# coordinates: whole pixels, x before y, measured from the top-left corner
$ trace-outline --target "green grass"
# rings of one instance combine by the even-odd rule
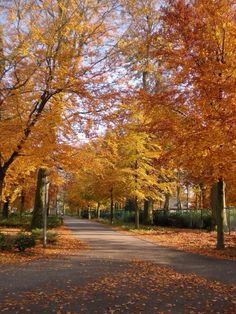
[[[30,214],[24,214],[21,216],[18,214],[10,214],[8,218],[0,220],[0,227],[18,228],[29,229],[31,224],[32,215]],[[47,226],[50,230],[50,228],[55,228],[63,224],[63,218],[58,216],[49,216],[47,220]]]
[[[109,220],[105,219],[98,219],[95,221],[98,221],[100,223],[106,224],[108,225],[120,227],[124,230],[135,232],[139,231],[144,232],[146,231],[147,233],[150,232],[157,230],[164,230],[167,228],[156,226],[144,225],[140,224],[140,228],[139,229],[135,228],[135,224],[133,223],[125,223],[119,220],[114,220],[113,224],[111,225]]]

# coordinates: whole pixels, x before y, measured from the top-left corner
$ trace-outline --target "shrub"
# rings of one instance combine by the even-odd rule
[[[24,215],[21,217],[15,213],[11,213],[9,216],[9,218],[1,220],[0,222],[0,226],[11,227],[26,227],[30,225],[31,220],[31,216],[27,215],[29,216]]]
[[[47,242],[49,243],[53,243],[57,242],[59,236],[57,232],[49,231],[47,231]],[[43,240],[43,229],[39,229],[37,228],[32,230],[32,237],[36,240],[44,241]]]
[[[49,216],[47,220],[48,229],[49,228],[54,228],[62,225],[63,223],[63,218],[59,216]]]
[[[155,225],[172,227],[185,228],[201,228],[206,229],[210,227],[211,225],[211,215],[210,211],[206,210],[204,210],[201,214],[200,210],[173,210],[168,211],[160,210],[154,212],[154,223]]]
[[[48,243],[55,243],[59,240],[58,239],[59,236],[57,232],[47,232],[47,239]]]
[[[36,240],[42,240],[43,238],[43,229],[35,228],[37,229],[33,229],[31,232],[32,237]]]
[[[2,233],[0,233],[0,250],[2,251],[11,250],[13,248],[14,244],[14,238],[12,236],[6,235]]]
[[[15,239],[15,246],[20,252],[24,252],[26,248],[30,248],[35,246],[35,239],[30,235],[23,233],[18,233]]]

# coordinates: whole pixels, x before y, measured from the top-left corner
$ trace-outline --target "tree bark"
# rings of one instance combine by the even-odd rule
[[[212,209],[215,214],[216,223],[217,227],[217,243],[216,245],[217,249],[224,249],[225,245],[224,244],[224,230],[227,226],[226,214],[225,207],[225,184],[222,178],[220,178],[217,183],[215,183],[212,187],[211,191],[211,195]]]
[[[34,206],[32,219],[31,224],[31,229],[40,228],[44,227],[43,226],[43,216],[44,196],[44,179],[46,176],[46,169],[42,168],[41,168],[38,169],[37,178],[37,184],[36,189]]]
[[[98,202],[97,205],[97,219],[100,219],[100,202]]]
[[[3,219],[7,219],[9,215],[9,211],[10,197],[6,197],[6,199],[3,203],[2,217]]]
[[[151,199],[146,199],[148,200],[144,200],[144,224],[151,225],[153,224],[153,200]]]
[[[189,208],[189,185],[187,182],[186,187],[186,204],[187,202],[186,207],[188,211]]]
[[[181,210],[182,209],[182,205],[180,197],[180,193],[181,189],[179,185],[178,185],[176,189],[176,193],[177,203],[177,209]]]
[[[139,209],[137,197],[135,197],[135,228],[138,229],[139,229],[140,222],[139,221]]]
[[[113,224],[114,216],[114,205],[113,192],[113,188],[111,188],[110,193],[110,223]]]
[[[2,199],[3,187],[5,176],[5,175],[1,168],[0,169],[0,211],[2,208]],[[0,163],[1,165],[1,160]],[[0,156],[1,158],[1,154]]]
[[[90,206],[88,206],[88,219],[91,220],[91,213]]]
[[[169,210],[169,206],[170,194],[169,193],[165,193],[165,199],[164,206],[164,210],[167,211]]]
[[[81,217],[81,209],[80,207],[77,211],[77,214],[80,219]]]
[[[217,184],[213,184],[211,188],[210,196],[211,210],[211,229],[212,231],[216,230],[217,223],[216,218],[216,210],[217,212],[216,208],[217,198],[216,199],[217,191]]]
[[[22,189],[20,197],[20,204],[19,208],[20,216],[21,218],[23,213],[24,212],[25,202],[25,193],[24,189]]]

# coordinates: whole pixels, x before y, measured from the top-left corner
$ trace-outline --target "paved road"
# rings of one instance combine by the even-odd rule
[[[178,314],[183,313],[236,313],[236,289],[234,285],[236,276],[236,262],[217,260],[161,247],[149,242],[112,230],[110,227],[93,222],[66,217],[65,224],[74,231],[75,236],[89,244],[90,249],[79,252],[77,256],[68,256],[64,258],[31,262],[23,265],[5,266],[0,269],[0,313],[45,313],[70,314],[74,313],[105,314],[123,313],[130,314],[174,313]],[[203,278],[189,274],[191,273],[203,276]],[[218,279],[218,283],[211,281]],[[130,262],[135,259],[139,261]]]
[[[152,243],[114,230],[109,226],[86,220],[79,220],[72,218],[65,218],[65,224],[74,232],[75,236],[89,244],[91,249],[90,251],[82,252],[82,255],[91,258],[120,260],[122,261],[136,259],[154,262],[159,265],[168,266],[179,272],[188,273],[193,273],[211,280],[215,280],[230,284],[236,284],[236,261],[231,261],[216,259],[195,254],[187,253],[169,248],[162,247]]]

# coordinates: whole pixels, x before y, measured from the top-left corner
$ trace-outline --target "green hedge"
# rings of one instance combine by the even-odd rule
[[[49,216],[47,219],[47,224],[48,228],[54,228],[62,225],[63,223],[63,218],[59,216]]]
[[[31,215],[25,215],[19,216],[21,215],[17,214],[11,213],[8,218],[0,220],[0,226],[17,228],[20,227],[26,227],[30,225],[31,221]]]
[[[58,233],[53,231],[47,231],[47,242],[50,243],[56,243],[58,241],[58,237],[59,237]],[[43,242],[43,229],[40,229],[36,228],[38,229],[33,229],[32,232],[32,236],[35,240],[39,240]]]
[[[154,212],[154,224],[160,226],[176,227],[181,228],[197,228],[210,229],[211,225],[211,214],[210,210],[203,210],[202,212],[199,210],[178,210],[172,211],[158,210]]]
[[[19,232],[16,236],[8,235],[1,233],[0,234],[0,251],[9,251],[13,249],[13,248],[17,248],[20,252],[24,252],[26,250],[24,249],[30,248],[35,246],[35,239],[30,234]]]
[[[16,237],[14,242],[14,246],[21,252],[23,252],[28,248],[34,247],[36,243],[35,244],[35,239],[30,235],[23,233],[18,233]]]
[[[5,227],[10,227],[17,228],[22,227],[28,229],[30,228],[32,216],[31,214],[25,214],[21,216],[18,214],[10,214],[8,219],[6,219],[0,220],[0,226]],[[49,216],[47,220],[47,224],[48,228],[54,228],[59,226],[63,224],[63,218],[59,216]]]

